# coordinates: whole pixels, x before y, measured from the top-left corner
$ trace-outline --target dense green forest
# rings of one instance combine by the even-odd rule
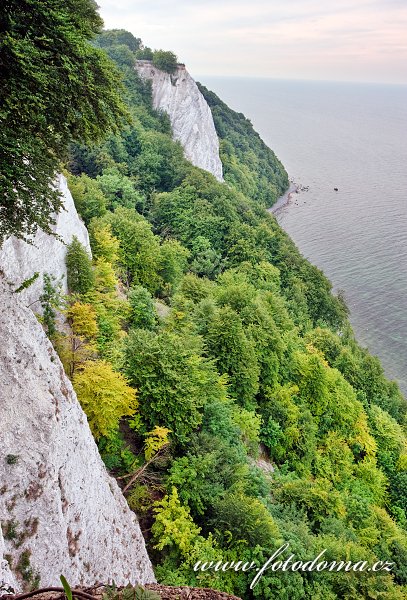
[[[201,87],[213,110],[227,183],[219,183],[209,174],[186,163],[180,146],[172,141],[167,117],[152,110],[149,86],[134,71],[134,51],[105,32],[98,40],[123,73],[126,89],[124,97],[133,122],[100,146],[72,146],[69,183],[78,209],[90,230],[94,262],[82,255],[85,284],[72,283],[69,316],[74,337],[84,340],[78,357],[72,356],[72,340],[57,339],[107,466],[118,476],[130,475],[125,492],[130,505],[141,518],[159,582],[212,586],[248,598],[332,599],[337,598],[403,598],[407,585],[406,478],[406,404],[395,384],[386,380],[379,362],[356,344],[343,300],[331,294],[331,285],[321,272],[302,258],[295,246],[264,208],[287,188],[287,176],[272,152],[268,150],[244,117],[231,111],[213,94]],[[260,565],[284,542],[289,542],[292,554],[310,560],[325,548],[327,560],[388,560],[395,563],[393,573],[266,573],[253,590],[249,590],[250,576],[232,571],[195,573],[192,567],[197,560],[255,560]]]
[[[123,84],[114,100],[124,121],[103,141],[82,139],[71,145],[65,167],[75,204],[89,230],[93,259],[75,239],[67,252],[69,297],[60,300],[56,282],[45,277],[42,321],[73,383],[107,467],[119,480],[130,506],[139,516],[159,582],[206,586],[230,592],[244,599],[314,600],[357,599],[403,600],[407,590],[407,405],[396,384],[386,380],[380,362],[357,344],[348,321],[345,302],[331,293],[331,285],[322,272],[306,261],[266,208],[286,189],[288,182],[285,170],[242,115],[234,113],[212,93],[200,87],[212,109],[221,144],[225,184],[185,160],[181,146],[172,140],[168,117],[152,109],[150,85],[139,78],[134,67],[142,42],[126,31],[102,32],[91,48],[115,62],[114,78],[121,74]],[[393,572],[266,572],[252,591],[250,574],[232,571],[194,572],[197,560],[254,561],[260,566],[286,541],[297,558],[310,561],[325,549],[325,559],[394,563]],[[58,332],[55,312],[63,305],[70,329]]]

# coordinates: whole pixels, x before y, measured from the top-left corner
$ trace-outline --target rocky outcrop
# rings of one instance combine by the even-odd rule
[[[40,229],[32,239],[32,244],[13,237],[8,238],[0,249],[0,268],[15,290],[24,281],[30,279],[37,271],[40,275],[33,284],[21,292],[20,297],[26,305],[32,305],[33,311],[40,311],[40,306],[38,300],[43,290],[43,273],[49,273],[62,282],[62,292],[67,293],[65,256],[68,244],[72,241],[73,235],[90,251],[89,236],[85,226],[78,216],[66,179],[63,175],[58,175],[57,186],[63,196],[64,208],[55,217],[55,224],[52,229],[60,238],[47,234]]]
[[[62,573],[72,585],[92,585],[96,582],[114,582],[119,585],[134,582],[146,583],[156,581],[136,517],[130,510],[117,484],[108,474],[100,457],[85,416],[57,355],[31,310],[26,308],[0,276],[0,412],[1,434],[0,467],[0,519],[2,531],[0,538],[0,577],[13,584],[9,566],[21,589],[36,583],[44,586],[59,584],[59,577]]]
[[[216,132],[211,111],[207,103],[196,84],[183,65],[179,65],[175,73],[171,75],[158,69],[149,61],[137,61],[137,71],[144,78],[151,80],[153,103],[154,108],[165,111],[170,117],[174,138],[182,144],[186,158],[195,165],[212,173],[218,180],[222,181],[222,165],[219,155],[219,142]]]

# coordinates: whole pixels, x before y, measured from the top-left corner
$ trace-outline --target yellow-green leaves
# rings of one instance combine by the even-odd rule
[[[100,360],[86,362],[82,370],[74,375],[73,384],[79,400],[87,416],[93,435],[97,439],[103,436],[107,436],[118,427],[120,419],[125,416],[131,416],[135,414],[138,404],[136,398],[136,391],[130,387],[124,376],[114,371],[109,363]]]

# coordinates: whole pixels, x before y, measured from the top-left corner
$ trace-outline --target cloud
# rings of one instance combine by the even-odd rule
[[[126,28],[150,46],[173,49],[194,74],[247,75],[269,77],[305,78],[407,82],[407,45],[406,41],[407,19],[407,3],[403,0],[333,0],[327,4],[319,0],[253,0],[249,2],[245,0],[180,0],[175,3],[162,0],[99,0],[102,15],[108,28],[117,27]]]

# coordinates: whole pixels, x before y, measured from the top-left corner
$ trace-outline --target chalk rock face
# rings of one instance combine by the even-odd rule
[[[8,562],[3,557],[5,553],[4,542],[2,530],[0,526],[0,596],[7,593],[14,591],[15,592],[19,591],[19,587],[10,569]]]
[[[0,268],[15,290],[24,281],[32,277],[36,271],[40,275],[33,284],[18,295],[26,305],[32,304],[32,310],[40,312],[40,305],[37,301],[43,290],[43,273],[48,273],[53,275],[62,282],[62,291],[66,293],[67,289],[65,257],[68,245],[75,235],[91,254],[87,229],[78,216],[66,179],[63,175],[58,175],[57,186],[62,193],[65,210],[61,210],[56,217],[56,223],[53,228],[54,232],[59,235],[63,242],[41,230],[32,238],[33,245],[13,237],[8,238],[0,249]]]
[[[193,79],[186,70],[184,66],[179,65],[175,73],[171,75],[154,67],[151,61],[139,60],[136,65],[138,73],[144,78],[151,80],[153,101],[154,108],[163,110],[169,115],[172,127],[174,139],[180,141],[184,149],[186,158],[195,165],[212,173],[218,180],[223,181],[222,170],[222,165],[219,155],[219,142],[216,132],[211,111],[207,103]]]
[[[2,530],[0,541],[0,576],[12,583],[11,570],[21,589],[39,581],[40,586],[60,585],[59,577],[62,573],[72,585],[91,585],[97,582],[114,582],[119,585],[154,582],[154,575],[137,519],[130,510],[116,482],[108,474],[100,457],[85,416],[57,355],[31,310],[26,308],[0,276],[0,412],[1,434],[0,461],[0,519]],[[10,565],[4,562],[6,556]]]

